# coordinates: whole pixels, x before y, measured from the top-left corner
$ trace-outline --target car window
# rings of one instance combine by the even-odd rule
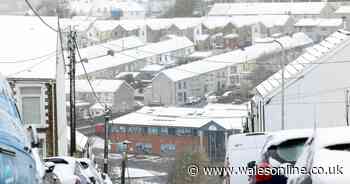
[[[345,143],[347,144],[341,144],[333,145],[326,147],[326,149],[340,151],[350,151],[350,143]]]
[[[89,168],[89,164],[85,162],[83,162],[81,161],[80,163],[83,169],[88,169]]]
[[[277,156],[285,162],[290,162],[295,163],[295,162],[301,154],[303,150],[305,142],[307,141],[307,138],[301,138],[303,139],[299,139],[289,140],[287,141],[282,143],[276,147],[276,152]]]
[[[69,164],[65,159],[57,158],[47,158],[49,159],[44,159],[45,162],[52,162],[56,164]]]

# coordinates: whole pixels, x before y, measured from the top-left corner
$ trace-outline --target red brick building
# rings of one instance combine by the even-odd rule
[[[110,125],[109,130],[112,152],[120,152],[123,148],[122,142],[126,140],[132,142],[129,146],[129,152],[136,154],[149,154],[165,156],[172,156],[186,149],[197,149],[207,152],[210,159],[220,159],[224,157],[225,153],[226,142],[229,135],[241,132],[244,124],[246,114],[246,110],[234,108],[227,110],[221,109],[220,110],[209,111],[213,108],[187,108],[165,107],[145,107],[140,110],[126,115],[113,120]]]

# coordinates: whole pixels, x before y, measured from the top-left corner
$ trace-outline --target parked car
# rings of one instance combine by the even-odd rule
[[[335,172],[333,173],[314,173],[310,175],[303,173],[294,173],[288,176],[288,184],[327,184],[331,183],[338,184],[346,184],[350,183],[350,133],[349,135],[350,129],[349,127],[339,127],[335,128],[323,128],[315,130],[314,136],[310,138],[306,144],[303,152],[295,165],[296,168],[307,168],[307,172],[311,171],[312,168],[317,169],[313,171],[318,172],[317,167],[328,172]],[[338,166],[342,168],[341,173],[337,173],[336,169]]]
[[[228,143],[226,149],[226,165],[230,167],[244,167],[251,161],[256,160],[256,161],[260,159],[260,153],[263,146],[270,134],[266,133],[249,133],[245,134],[237,134],[229,136]],[[226,179],[230,180],[230,184],[248,184],[249,176],[242,174],[237,174],[229,176],[231,177]]]
[[[45,163],[53,163],[56,165],[55,166],[52,173],[57,177],[56,181],[60,184],[90,184],[89,179],[85,173],[84,174],[83,168],[81,165],[75,158],[71,157],[50,157],[52,158],[48,158],[44,159]]]
[[[261,157],[259,163],[258,161],[256,167],[264,167],[262,168],[271,167],[283,167],[287,165],[294,165],[301,154],[304,148],[305,143],[312,135],[313,131],[310,129],[301,129],[297,130],[288,130],[273,132],[267,139],[264,146],[261,151]],[[250,183],[257,184],[269,183],[270,184],[283,184],[287,183],[287,176],[283,175],[268,175],[265,174],[261,175],[250,176]],[[254,159],[253,162],[257,162]]]
[[[29,140],[28,140],[26,128],[21,120],[11,88],[6,80],[0,75],[0,183],[19,183],[32,184],[36,184],[40,183],[40,177],[33,154],[31,154],[31,145]]]
[[[101,175],[102,174],[97,171],[96,166],[90,159],[86,158],[79,158],[81,159],[77,159],[80,163],[82,165],[83,171],[84,171],[86,175],[89,179],[92,184],[103,184],[103,180]]]
[[[201,98],[199,97],[188,97],[187,100],[186,105],[191,105],[199,103],[201,100]]]

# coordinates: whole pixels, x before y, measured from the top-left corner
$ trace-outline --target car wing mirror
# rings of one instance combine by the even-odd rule
[[[52,162],[45,162],[45,172],[47,173],[49,173],[53,172],[54,168],[55,168],[55,164]]]
[[[254,168],[256,165],[256,161],[251,161],[247,163],[247,168]]]

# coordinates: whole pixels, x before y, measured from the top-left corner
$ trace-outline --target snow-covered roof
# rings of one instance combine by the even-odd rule
[[[199,25],[200,25],[201,21],[201,19],[199,18],[174,18],[172,22],[172,24],[181,30],[187,29],[189,28],[193,28]]]
[[[91,83],[96,93],[103,92],[116,92],[125,81],[121,80],[107,80],[99,79],[97,80],[90,80]],[[77,80],[75,81],[76,87],[76,92],[85,92],[89,93],[92,92],[91,88],[87,80]],[[68,95],[69,91],[69,81],[66,81],[66,92]]]
[[[348,5],[343,5],[345,6],[341,6],[333,13],[338,14],[349,14],[350,12],[350,6]]]
[[[93,26],[96,30],[101,31],[99,32],[111,31],[117,27],[119,22],[120,21],[112,20],[99,20],[95,21],[95,22]]]
[[[317,27],[338,27],[342,25],[343,23],[342,19],[338,18],[332,18],[328,19],[324,18],[306,18],[304,19],[300,19],[300,20],[296,22],[294,26],[299,27],[303,27],[312,26]]]
[[[209,57],[205,59],[176,67],[162,71],[161,73],[165,75],[170,79],[174,81],[178,81],[193,77],[199,76],[210,72],[219,70],[236,64],[255,60],[262,56],[267,54],[271,54],[275,52],[280,52],[281,48],[275,43],[259,43],[245,48],[244,50],[236,50],[226,53]],[[303,33],[297,33],[291,36],[280,37],[282,38],[276,39],[284,44],[286,49],[290,49],[307,45],[313,41]]]
[[[104,43],[91,46],[84,48],[83,48],[79,50],[82,56],[86,58],[90,58],[99,56],[107,54],[108,50],[112,50],[116,52],[119,52],[125,50],[139,47],[145,45],[145,44],[139,37],[133,36],[128,36],[130,37],[126,37]]]
[[[240,36],[238,34],[234,33],[226,35],[225,34],[224,38],[232,39],[233,38],[237,38]]]
[[[35,16],[0,16],[0,21],[2,25],[0,31],[0,51],[1,49],[0,58],[0,66],[2,74],[6,77],[15,78],[25,78],[48,79],[54,79],[56,72],[56,55],[57,33],[46,26]],[[48,24],[57,29],[57,17],[42,17]]]
[[[113,104],[105,103],[103,104],[97,103],[94,104],[88,109],[93,110],[103,110],[104,111],[106,107],[103,105],[108,105],[106,106],[111,107],[112,105]]]
[[[166,68],[164,67],[166,66],[155,64],[149,64],[151,65],[147,65],[143,68],[139,70],[141,71],[146,72],[158,72]]]
[[[112,67],[114,67],[125,64],[135,62],[141,59],[143,59],[161,54],[168,53],[184,48],[192,47],[193,43],[188,38],[184,37],[175,37],[170,39],[155,43],[151,43],[144,46],[132,49],[127,50],[119,53],[115,53],[114,56],[107,56],[95,59],[88,62],[84,64],[86,69],[88,73],[101,70]],[[76,71],[77,75],[83,75],[85,70],[78,64]],[[83,54],[82,57],[86,57]]]
[[[203,126],[212,121],[219,124],[221,126],[226,129],[242,129],[242,121],[248,114],[247,106],[235,105],[228,105],[224,106],[210,106],[203,108],[192,108],[170,107],[144,107],[137,112],[131,113],[113,120],[112,123],[116,124],[125,125],[153,126],[174,127],[180,127],[199,128]]]
[[[270,3],[267,2],[263,3],[216,3],[209,12],[209,16],[213,16],[236,15],[283,15],[288,13],[288,12],[292,15],[319,15],[326,6],[327,4],[323,2],[286,2]]]
[[[331,51],[339,47],[343,43],[350,38],[350,32],[339,30],[332,34],[320,43],[310,47],[306,49],[306,52],[295,60],[289,63],[285,68],[285,78],[286,84],[295,80],[297,80],[298,76],[300,75],[312,67],[317,65],[313,62],[324,62],[324,58],[331,53]],[[280,90],[281,80],[281,71],[279,71],[273,75],[266,80],[259,84],[256,89],[262,97],[272,96]]]
[[[187,57],[194,58],[199,58],[203,59],[209,57],[213,55],[213,52],[211,51],[197,51],[193,53],[189,56]]]
[[[130,75],[134,78],[135,78],[141,73],[139,72],[122,72],[118,73],[115,77],[117,79],[121,79],[129,75]]]
[[[74,12],[78,14],[85,13],[83,14],[88,14],[92,12],[98,12],[98,13],[102,12],[107,13],[111,11],[111,10],[115,10],[118,9],[123,11],[124,12],[144,12],[145,10],[142,5],[136,2],[132,1],[120,1],[122,2],[115,1],[103,0],[99,0],[87,1],[79,0],[77,1],[71,1],[69,5],[70,9]]]
[[[249,26],[253,24],[260,23],[269,28],[276,26],[285,26],[290,19],[292,17],[288,15],[247,15],[245,16],[232,16],[230,19],[231,23],[235,25],[237,27]]]

